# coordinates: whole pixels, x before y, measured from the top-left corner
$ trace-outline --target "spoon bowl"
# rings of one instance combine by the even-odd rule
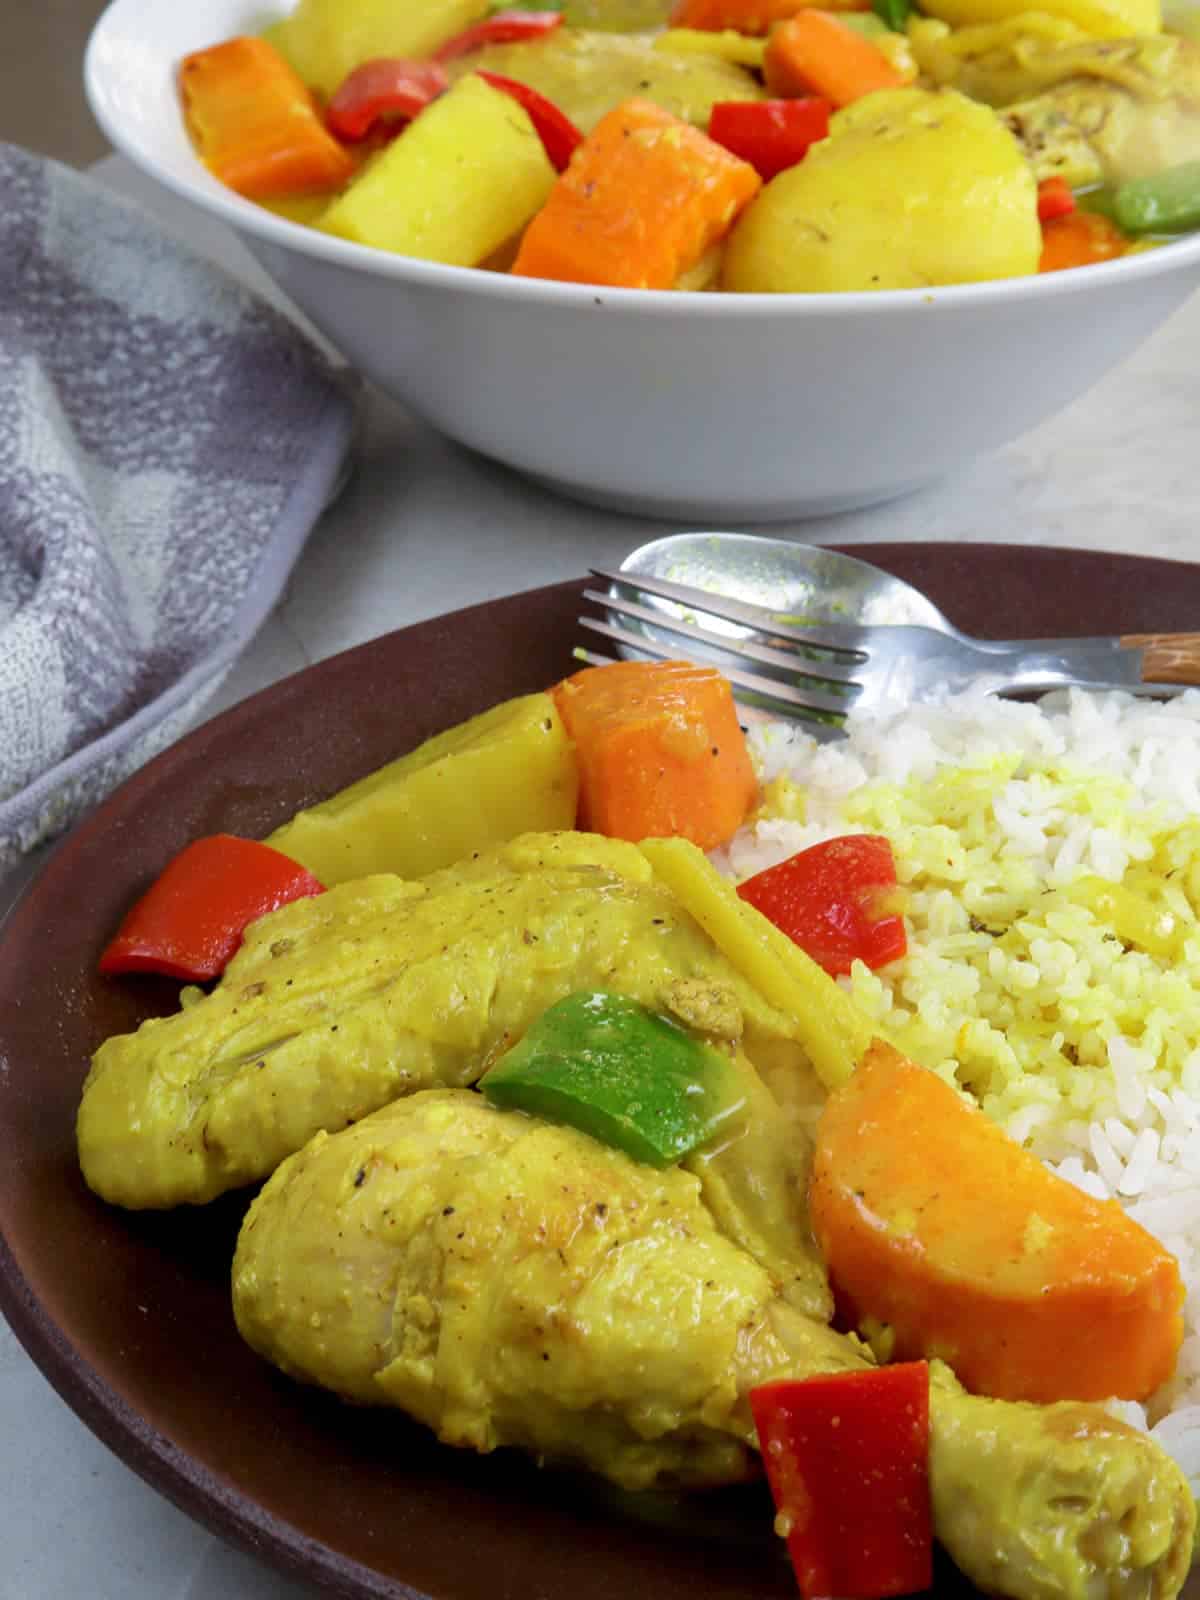
[[[766,536],[702,530],[663,537],[637,547],[621,564],[622,572],[671,581],[769,608],[798,624],[829,623],[860,625],[920,625],[960,637],[958,630],[925,594],[906,582],[866,562],[831,549]],[[713,619],[705,625],[731,639],[747,637],[752,630],[730,621]],[[669,615],[681,616],[683,607],[648,595],[646,604]]]

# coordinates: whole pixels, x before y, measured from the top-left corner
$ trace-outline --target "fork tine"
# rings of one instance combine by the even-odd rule
[[[619,664],[620,658],[616,656],[606,656],[580,646],[572,648],[572,658],[589,666],[607,666]]]
[[[803,721],[794,710],[768,706],[746,701],[734,686],[734,699],[739,708],[739,722],[745,727],[763,725],[776,721],[782,716]],[[619,658],[615,656],[607,656],[577,645],[572,651],[572,658],[588,666],[605,666],[618,664]],[[809,729],[811,736],[821,741],[842,736],[840,728],[835,724],[811,723]]]
[[[740,694],[734,697],[744,700],[746,696],[753,696],[753,703],[770,703],[784,716],[804,718],[822,727],[828,735],[837,732],[849,706],[846,698],[802,690],[780,680],[768,678],[722,663],[719,669]],[[658,660],[676,659],[675,654],[664,645],[646,637],[591,617],[582,616],[579,620],[581,626],[637,653]]]
[[[845,714],[861,691],[861,685],[848,675],[851,669],[823,659],[818,663],[809,664],[796,654],[740,639],[732,639],[712,633],[694,624],[634,603],[585,589],[583,597],[619,615],[692,641],[716,653],[723,661],[727,658],[778,669],[786,673],[789,681],[802,688],[806,702],[818,710]]]
[[[861,629],[853,624],[829,623],[806,627],[790,622],[769,608],[667,580],[629,572],[591,568],[592,575],[631,590],[640,591],[725,620],[741,624],[761,633],[789,639],[814,649],[821,649],[836,657],[857,661],[866,660],[865,651],[860,648]],[[833,633],[823,632],[823,627],[833,628]]]

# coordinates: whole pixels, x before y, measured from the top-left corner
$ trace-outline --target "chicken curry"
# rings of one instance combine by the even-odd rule
[[[229,40],[188,56],[179,69],[184,113],[198,152],[222,181],[290,218],[355,243],[457,266],[613,286],[743,292],[817,292],[915,287],[1001,278],[1099,262],[1149,247],[1200,226],[1200,45],[1190,12],[1173,13],[1165,29],[1155,0],[829,0],[571,0],[542,9],[507,11],[480,0],[428,0],[398,9],[379,0],[302,0],[263,36]]]
[[[686,838],[623,840],[563,828],[491,841],[485,805],[475,849],[423,876],[351,875],[256,918],[214,987],[184,989],[181,1010],[100,1045],[77,1116],[79,1158],[87,1183],[108,1202],[132,1208],[197,1204],[264,1179],[245,1216],[232,1269],[233,1313],[247,1342],[286,1373],[357,1403],[401,1408],[449,1444],[485,1452],[507,1445],[595,1473],[631,1493],[735,1484],[761,1472],[755,1405],[779,1383],[887,1372],[887,1330],[835,1317],[819,1171],[830,1107],[896,1056],[832,979],[726,881]],[[936,1540],[979,1588],[1019,1600],[1103,1594],[1118,1600],[1175,1596],[1189,1572],[1197,1510],[1184,1472],[1148,1435],[1122,1421],[1098,1398],[1033,1401],[960,1381],[946,1337],[927,1357],[927,1433],[920,1470]],[[419,831],[414,799],[466,759],[479,791],[502,778],[538,811],[565,773],[513,766],[513,737],[530,738],[528,716],[493,716],[300,817],[278,836],[337,860],[337,830],[372,816],[376,841],[387,837],[386,805]],[[1179,1274],[1159,1250],[1145,1318],[1169,1368],[1179,1337]],[[1050,1178],[1033,1162],[1040,1230],[1017,1220],[1034,1260],[1056,1226]],[[1078,1227],[1109,1227],[1105,1250],[1124,1248],[1095,1204],[1076,1195]],[[557,725],[556,702],[541,696],[541,737]],[[599,1063],[601,1095],[580,1086],[587,1065]],[[671,738],[680,743],[680,702],[672,701]]]

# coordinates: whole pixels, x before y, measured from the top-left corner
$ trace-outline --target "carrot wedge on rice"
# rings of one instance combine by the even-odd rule
[[[941,1078],[876,1040],[846,1084],[829,1097],[818,1121],[809,1195],[812,1222],[842,1313],[854,1324],[868,1318],[888,1329],[893,1360],[941,1356],[970,1390],[1015,1401],[1145,1399],[1172,1374],[1182,1337],[1184,1290],[1176,1259],[1113,1200],[1097,1201],[1052,1172]]]

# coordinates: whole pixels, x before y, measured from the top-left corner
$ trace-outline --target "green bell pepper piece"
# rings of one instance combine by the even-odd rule
[[[1100,184],[1090,188],[1075,191],[1077,209],[1104,216],[1116,225],[1117,221],[1115,202],[1117,190],[1112,184]]]
[[[1159,232],[1174,233],[1200,227],[1200,161],[1191,161],[1144,178],[1130,180],[1117,187],[1113,202],[1114,217],[1119,226],[1131,233]]]
[[[485,1076],[481,1086],[485,1098],[498,1107],[520,1110],[574,1127],[640,1161],[659,1167],[668,1166],[711,1139],[726,1118],[744,1105],[744,1093],[729,1059],[667,1018],[624,996],[602,992],[579,992],[552,1005]]]
[[[905,33],[908,18],[913,8],[910,0],[872,0],[872,10],[886,25],[892,32]],[[844,17],[838,19],[845,21]]]

